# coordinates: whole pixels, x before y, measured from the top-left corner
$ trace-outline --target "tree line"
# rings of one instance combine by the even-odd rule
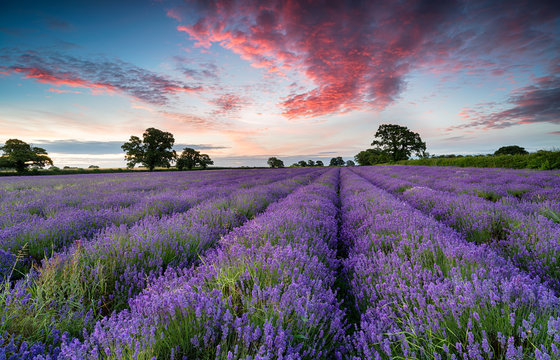
[[[170,168],[174,162],[178,170],[191,169],[198,167],[205,169],[214,163],[207,154],[203,154],[193,148],[185,147],[179,155],[172,149],[175,141],[172,134],[155,128],[147,128],[141,138],[137,136],[131,136],[128,142],[124,143],[121,147],[124,152],[128,169],[140,164],[152,171],[157,167],[163,167]],[[24,173],[31,167],[38,169],[49,165],[53,166],[53,162],[46,150],[40,147],[32,146],[18,139],[9,139],[0,149],[3,153],[0,157],[0,168],[15,169],[17,173]],[[89,168],[98,168],[93,165]]]
[[[170,168],[174,163],[178,170],[192,169],[198,167],[205,169],[214,163],[208,154],[203,154],[193,148],[185,147],[180,154],[173,150],[174,138],[172,134],[152,127],[145,130],[141,138],[134,135],[120,147],[124,150],[128,169],[140,164],[152,171],[157,167]],[[341,156],[330,158],[329,166],[354,166],[356,161],[359,165],[370,165],[402,162],[410,159],[411,155],[416,155],[420,160],[461,157],[461,155],[450,155],[430,156],[426,151],[426,143],[421,139],[420,135],[403,126],[392,124],[382,124],[378,129],[371,144],[373,147],[359,152],[354,158],[355,162],[351,160],[345,161]],[[25,172],[29,167],[42,168],[53,163],[46,150],[42,148],[30,145],[18,139],[9,139],[0,149],[4,152],[0,157],[0,168],[9,168],[14,169],[19,173]],[[515,145],[500,147],[493,156],[512,155],[527,155],[525,148]],[[291,167],[320,167],[326,165],[320,160],[301,160],[291,165]],[[272,168],[284,168],[284,162],[276,157],[270,157],[266,163]],[[554,157],[550,162],[557,163]]]
[[[178,170],[191,169],[197,166],[206,169],[208,165],[215,164],[207,154],[202,154],[193,148],[185,147],[179,156],[174,149],[173,151],[174,139],[173,134],[154,128],[147,128],[143,134],[142,139],[136,136],[131,136],[128,142],[125,142],[121,147],[125,153],[125,159],[127,162],[127,167],[132,168],[140,163],[151,171],[156,167],[163,167],[170,168],[174,161]]]
[[[310,160],[301,160],[293,164],[289,167],[321,167],[325,166],[322,160],[316,160],[318,161]],[[331,158],[328,166],[354,166],[355,164],[353,160],[344,161],[342,157],[337,157]],[[281,168],[285,167],[284,162],[276,157],[270,157],[267,162],[268,166],[272,168]]]

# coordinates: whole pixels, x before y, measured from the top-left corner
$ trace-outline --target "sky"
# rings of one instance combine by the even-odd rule
[[[430,154],[488,154],[505,145],[520,145],[530,151],[560,148],[560,1],[433,1],[411,0],[389,1],[246,1],[226,0],[202,1],[0,1],[0,144],[13,137],[46,149],[57,166],[85,166],[117,167],[126,165],[120,146],[133,135],[140,137],[146,128],[154,127],[174,134],[176,151],[189,146],[209,155],[217,166],[265,166],[269,156],[277,156],[288,165],[299,160],[328,160],[339,155],[348,160],[360,151],[369,148],[379,124],[400,124],[421,135]]]

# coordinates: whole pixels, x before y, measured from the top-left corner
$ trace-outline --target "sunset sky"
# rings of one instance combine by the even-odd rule
[[[268,156],[278,156],[288,165],[300,159],[327,160],[338,155],[350,160],[358,152],[369,147],[380,123],[400,124],[420,134],[430,154],[472,154],[493,152],[500,146],[517,144],[529,150],[560,148],[560,2],[546,1],[262,1],[22,1],[1,2],[0,15],[0,143],[14,137],[47,149],[57,166],[125,166],[121,144],[151,126],[174,134],[177,151],[188,145],[210,155],[217,166],[265,165]]]

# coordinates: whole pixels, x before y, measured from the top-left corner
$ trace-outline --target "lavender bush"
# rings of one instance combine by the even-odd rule
[[[402,358],[431,359],[549,359],[560,357],[560,320],[559,311],[560,301],[553,292],[500,256],[487,246],[468,242],[453,230],[414,209],[349,171],[344,171],[342,178],[341,196],[342,208],[342,234],[350,250],[344,267],[351,278],[351,287],[361,318],[353,338],[357,358],[378,359]]]

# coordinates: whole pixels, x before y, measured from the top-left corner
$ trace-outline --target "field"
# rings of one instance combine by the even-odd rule
[[[408,166],[379,166],[71,175],[0,178],[0,359],[471,359],[560,359],[560,171]]]

